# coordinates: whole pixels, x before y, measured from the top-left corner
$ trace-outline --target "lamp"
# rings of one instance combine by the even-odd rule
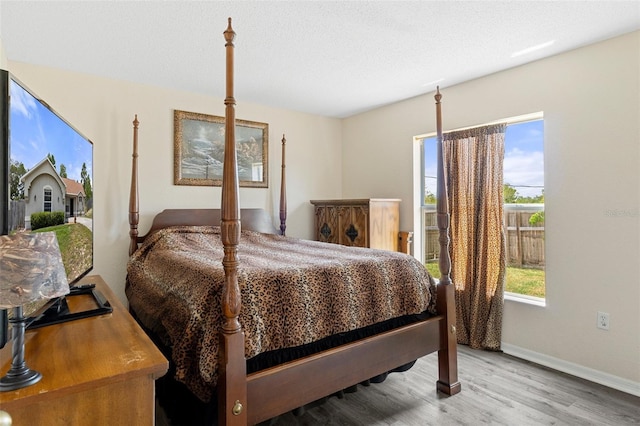
[[[43,303],[47,300],[65,295],[70,291],[55,232],[43,232],[41,233],[21,233],[0,236],[0,309],[13,308],[13,314],[9,321],[12,327],[12,361],[10,369],[4,377],[0,378],[0,391],[11,391],[37,383],[42,377],[41,373],[30,369],[25,362],[25,337],[26,321],[23,308]]]

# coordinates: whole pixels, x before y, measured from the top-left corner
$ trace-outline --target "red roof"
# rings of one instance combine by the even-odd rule
[[[86,195],[84,191],[83,185],[79,182],[66,178],[62,178],[66,186],[66,194],[69,195],[77,196],[81,194],[82,196]]]

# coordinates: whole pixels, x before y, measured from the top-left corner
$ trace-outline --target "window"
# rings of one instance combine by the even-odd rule
[[[44,187],[44,200],[43,211],[46,212],[51,212],[52,210],[52,192],[51,188],[46,187],[45,189]]]
[[[507,266],[505,292],[540,298],[545,298],[545,287],[544,214],[544,180],[543,119],[509,124],[505,133],[505,153],[503,166],[504,174],[504,197],[505,233],[507,256]]]
[[[503,166],[504,176],[504,216],[507,262],[505,290],[508,295],[536,299],[545,297],[544,210],[544,122],[541,114],[536,114],[533,119],[531,116],[505,120],[508,124],[505,133],[505,153]],[[438,268],[439,247],[435,205],[437,160],[436,137],[432,135],[422,138],[422,165],[423,173],[422,196],[423,206],[422,210],[423,230],[422,258],[427,267],[436,278],[440,275]]]

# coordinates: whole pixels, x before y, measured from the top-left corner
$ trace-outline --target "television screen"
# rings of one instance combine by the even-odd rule
[[[37,97],[7,71],[1,71],[1,118],[3,127],[0,165],[2,169],[2,234],[20,232],[45,232],[52,231],[56,234],[69,284],[74,284],[93,268],[93,143]]]

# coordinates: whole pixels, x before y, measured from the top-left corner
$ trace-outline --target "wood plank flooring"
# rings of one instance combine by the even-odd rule
[[[459,346],[459,376],[463,392],[450,398],[435,392],[437,369],[436,354],[420,359],[409,372],[391,374],[384,383],[358,387],[358,392],[345,394],[343,398],[331,397],[325,403],[306,410],[300,416],[289,413],[265,423],[273,426],[308,425],[374,426],[467,425],[489,424],[494,425],[640,425],[640,398],[500,353],[472,350],[464,346]],[[157,425],[168,425],[159,410]]]

